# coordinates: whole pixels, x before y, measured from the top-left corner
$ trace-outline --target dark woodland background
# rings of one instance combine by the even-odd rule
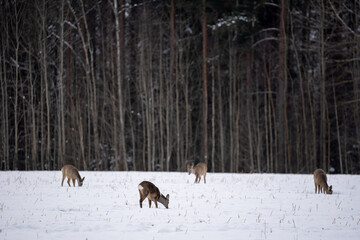
[[[0,112],[0,158],[2,170],[59,170],[64,163],[74,164],[81,170],[185,171],[187,162],[206,161],[210,172],[251,172],[310,173],[319,167],[330,173],[360,173],[360,139],[360,2],[356,0],[316,0],[312,1],[294,0],[270,0],[264,1],[242,0],[59,0],[0,0],[1,17],[0,24],[0,79],[1,83]]]

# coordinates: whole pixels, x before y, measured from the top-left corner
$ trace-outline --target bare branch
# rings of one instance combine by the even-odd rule
[[[329,3],[332,9],[339,21],[343,24],[346,29],[347,29],[353,34],[358,37],[360,37],[360,34],[358,34],[351,29],[339,15],[339,14],[336,10],[331,1],[332,0],[328,0]]]
[[[251,46],[254,47],[259,44],[265,41],[270,41],[275,40],[273,41],[278,41],[278,38],[274,37],[269,37],[262,39],[256,42]]]

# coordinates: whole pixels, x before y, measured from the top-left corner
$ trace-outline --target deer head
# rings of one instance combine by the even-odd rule
[[[160,194],[160,197],[158,201],[163,204],[166,208],[168,208],[169,202],[169,194],[166,195],[166,197],[162,194]]]
[[[83,184],[83,180],[84,182],[85,177],[81,178],[79,178],[79,182],[78,183],[80,188]]]

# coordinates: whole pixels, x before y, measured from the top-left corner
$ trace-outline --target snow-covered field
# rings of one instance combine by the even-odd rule
[[[0,172],[0,239],[153,239],[276,239],[360,239],[360,176],[340,175],[328,175],[328,181],[333,187],[334,195],[314,194],[313,175],[240,174],[207,174],[207,183],[193,184],[195,176],[184,173],[148,172],[79,172],[85,179],[83,187],[73,187],[61,186],[61,172],[36,172]],[[137,187],[142,180],[148,180],[157,185],[163,194],[170,194],[169,209],[165,209],[160,203],[157,210],[154,205],[149,210],[147,199],[143,203],[143,208],[139,208],[139,193]]]

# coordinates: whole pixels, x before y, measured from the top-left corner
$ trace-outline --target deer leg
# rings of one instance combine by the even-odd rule
[[[315,184],[315,195],[317,192],[317,184]]]
[[[158,208],[158,204],[156,200],[154,201],[155,203],[156,208]]]
[[[61,184],[62,187],[63,185],[63,183],[65,179],[65,176],[63,176]]]
[[[140,190],[139,189],[140,198],[139,202],[140,206],[141,209],[142,207],[142,203],[145,198],[143,198]]]
[[[72,179],[73,183],[74,188],[75,186],[75,179]]]
[[[151,201],[152,200],[148,199],[149,204],[149,208],[151,208]]]
[[[70,187],[71,187],[70,183],[70,179],[69,177],[67,182],[69,186]]]
[[[204,182],[206,185],[206,174],[205,172],[204,178]]]

